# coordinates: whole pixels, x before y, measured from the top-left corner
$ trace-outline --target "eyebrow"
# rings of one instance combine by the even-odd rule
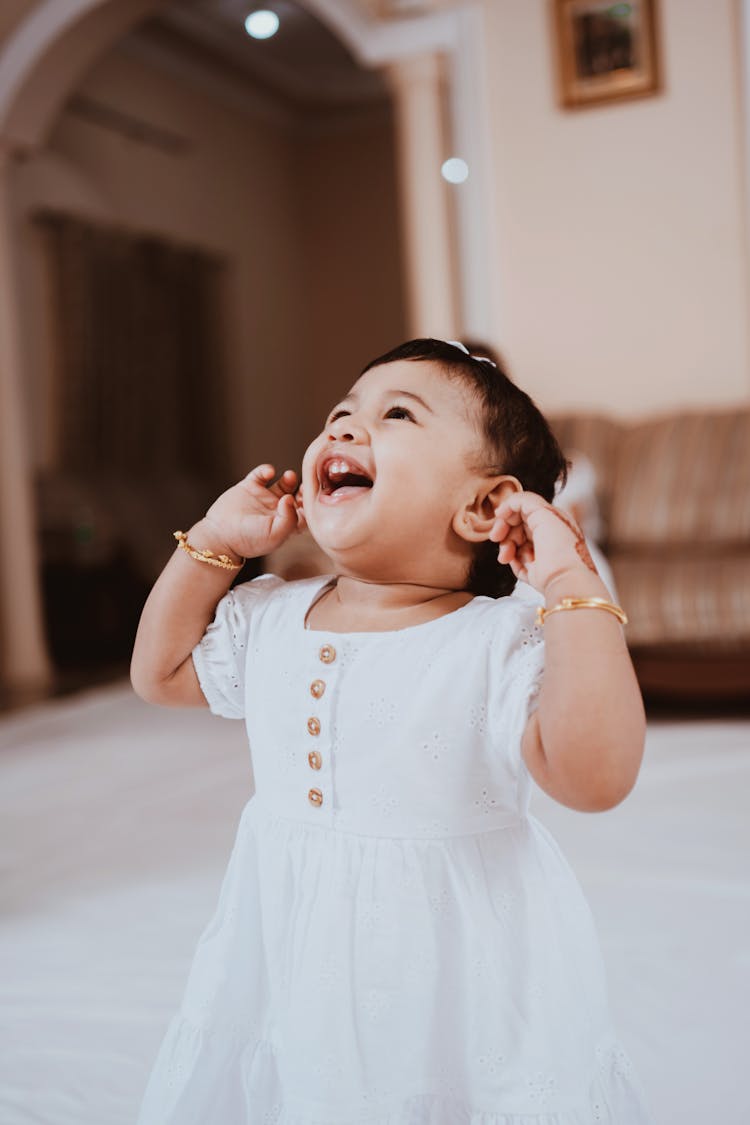
[[[414,393],[404,390],[393,389],[384,392],[384,397],[405,397],[415,401],[429,412],[434,414],[434,411],[422,397]],[[341,400],[339,405],[349,402],[356,403],[358,400],[356,394],[350,393]]]

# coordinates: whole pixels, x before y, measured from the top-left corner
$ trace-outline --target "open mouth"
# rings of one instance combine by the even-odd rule
[[[362,494],[373,487],[373,479],[361,465],[351,459],[337,455],[325,459],[320,466],[318,472],[321,498],[341,499]]]

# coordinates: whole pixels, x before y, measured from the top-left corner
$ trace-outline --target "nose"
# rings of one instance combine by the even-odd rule
[[[368,437],[366,429],[359,423],[354,415],[343,415],[329,424],[327,428],[327,439],[331,442],[355,442],[361,444],[368,444]]]

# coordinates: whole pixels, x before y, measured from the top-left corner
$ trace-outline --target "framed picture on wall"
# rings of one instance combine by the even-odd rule
[[[657,40],[657,0],[631,0],[627,3],[608,0],[550,0],[552,6],[560,98],[563,107],[574,108],[654,94],[660,89],[659,46]]]

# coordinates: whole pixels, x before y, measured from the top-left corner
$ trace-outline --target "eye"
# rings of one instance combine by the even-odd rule
[[[397,405],[395,405],[388,409],[385,415],[386,418],[403,419],[414,422],[415,420],[414,415],[408,409]]]
[[[326,425],[329,425],[336,421],[340,417],[348,415],[350,412],[342,408],[334,411],[327,420]]]

